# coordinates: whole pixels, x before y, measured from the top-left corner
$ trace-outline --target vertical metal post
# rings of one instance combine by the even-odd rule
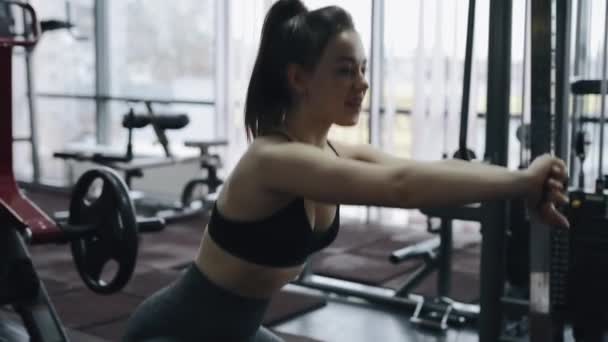
[[[596,193],[602,194],[605,188],[604,179],[604,170],[603,166],[604,158],[604,138],[606,115],[606,96],[608,88],[608,82],[607,78],[608,72],[607,68],[608,46],[608,0],[605,7],[604,28],[603,50],[602,55],[602,72],[600,98],[600,117],[599,124],[600,128],[599,147],[599,154],[598,173],[596,183]]]
[[[575,35],[574,45],[573,76],[577,78],[584,78],[588,75],[586,71],[588,63],[588,48],[590,15],[589,10],[589,0],[577,0]],[[578,131],[582,129],[582,125],[578,119],[583,113],[583,99],[576,95],[572,100],[571,134],[570,132],[571,141],[575,141],[575,137]],[[577,166],[582,173],[582,165],[577,165],[576,159],[570,162],[569,175],[575,175]],[[574,184],[574,178],[570,177],[569,182],[570,186]],[[574,145],[569,148],[573,149]],[[573,156],[576,153],[572,152]]]
[[[467,32],[465,52],[464,70],[463,77],[463,84],[461,108],[460,133],[459,140],[459,154],[462,159],[467,159],[467,144],[469,116],[470,89],[472,66],[474,39],[476,0],[469,0],[467,27]]]
[[[557,0],[556,5],[556,34],[555,57],[555,137],[555,151],[556,155],[567,163],[570,154],[568,129],[569,121],[569,108],[570,90],[569,84],[570,76],[570,24],[571,0]]]
[[[370,99],[369,124],[369,144],[376,146],[380,146],[380,111],[382,100],[383,88],[383,75],[382,68],[384,56],[383,42],[384,40],[384,0],[374,0],[372,4],[371,31],[371,46],[369,66],[370,78],[370,88],[369,93]],[[368,206],[366,215],[368,223],[371,215],[371,208]]]
[[[384,0],[376,0],[372,2],[371,39],[370,68],[370,88],[369,92],[370,100],[369,139],[370,144],[378,146],[380,143],[380,111],[382,99],[383,84],[382,63],[384,55],[383,47],[384,29]]]
[[[215,1],[214,5],[216,13],[215,18],[215,26],[216,30],[215,39],[215,90],[215,131],[214,133],[216,138],[224,138],[228,137],[228,131],[229,123],[233,116],[232,110],[233,106],[229,85],[232,55],[231,54],[231,29],[230,10],[232,1],[227,0]]]
[[[451,282],[453,243],[453,223],[451,219],[441,218],[440,242],[440,257],[438,261],[437,284],[437,292],[439,297],[450,297]]]
[[[485,159],[495,165],[508,166],[508,143],[510,110],[509,106],[510,92],[512,1],[508,0],[490,0],[490,27],[488,49],[487,113],[486,130],[486,148]],[[500,336],[502,316],[500,300],[503,294],[505,273],[504,269],[505,259],[505,234],[509,224],[508,205],[507,201],[484,202],[484,216],[482,220],[482,239],[480,305],[479,331],[480,341],[485,342],[491,342],[498,341]]]
[[[107,101],[99,98],[101,96],[110,96],[110,64],[109,27],[108,2],[103,0],[95,0],[94,12],[95,22],[95,85],[96,105],[96,136],[97,142],[103,144],[108,142],[110,136],[109,113],[109,105]]]
[[[531,21],[532,25],[531,88],[531,147],[532,159],[552,151],[552,54],[553,50],[552,41],[552,6],[553,0],[534,0],[532,4]],[[529,317],[530,325],[530,341],[553,341],[560,333],[559,324],[552,318],[551,297],[551,227],[532,219],[530,233],[530,313]]]
[[[0,156],[1,160],[0,165],[0,175],[10,175],[12,180],[13,170],[13,159],[12,128],[13,122],[12,75],[12,62],[13,48],[0,45],[0,123]]]
[[[37,131],[37,121],[35,97],[35,85],[33,81],[33,59],[32,57],[35,46],[29,46],[24,48],[25,50],[25,67],[27,98],[29,117],[29,124],[30,132],[28,140],[31,148],[32,170],[32,180],[34,184],[40,183],[40,162],[38,150]],[[24,34],[26,35],[30,34],[30,26],[24,24],[30,21],[30,19],[26,12],[23,12],[22,18],[24,25]]]
[[[27,98],[29,113],[29,122],[30,134],[29,139],[31,150],[32,167],[33,175],[32,180],[34,184],[39,184],[41,176],[40,162],[40,158],[38,150],[37,116],[35,96],[35,85],[33,81],[33,60],[32,56],[34,47],[26,47],[25,57],[26,79],[26,86],[28,91]]]

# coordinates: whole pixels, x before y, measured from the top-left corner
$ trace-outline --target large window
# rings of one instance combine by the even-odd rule
[[[114,96],[125,97],[209,101],[215,98],[215,71],[216,67],[215,54],[215,0],[182,0],[174,2],[162,0],[113,0],[108,3],[109,59],[110,76],[109,81],[109,93]],[[157,111],[182,112],[189,115],[190,123],[186,129],[170,132],[169,138],[179,152],[183,140],[209,138],[214,136],[215,123],[213,105],[185,105],[176,104],[169,106],[154,105]],[[127,132],[121,125],[121,121],[129,106],[133,105],[137,112],[146,112],[144,104],[131,104],[123,102],[112,101],[109,110],[111,120],[109,121],[110,141],[113,145],[123,145],[126,140]],[[135,134],[136,148],[149,149],[155,142],[152,129],[146,129]],[[162,149],[152,147],[153,150],[162,151]]]
[[[37,45],[31,54],[31,77],[34,93],[76,93],[93,95],[95,86],[95,71],[94,0],[30,0],[37,13],[40,20],[56,19],[67,21],[69,7],[70,16],[75,28],[70,31],[64,29],[45,32]],[[42,181],[51,183],[63,181],[65,173],[64,163],[53,158],[53,152],[61,148],[67,143],[90,136],[94,136],[95,108],[93,101],[72,100],[55,100],[34,96],[34,112],[36,120],[38,151],[40,163],[40,176]],[[15,49],[13,74],[14,112],[14,137],[26,137],[30,135],[29,124],[29,107],[27,97],[26,59],[24,49]],[[15,169],[19,179],[32,179],[33,169],[31,147],[27,141],[15,142]]]
[[[467,26],[468,2],[433,0],[424,1],[416,0],[385,0],[384,41],[384,88],[383,105],[391,116],[391,123],[386,124],[384,134],[393,137],[393,152],[402,156],[429,159],[440,159],[443,153],[453,153],[457,147]],[[488,1],[478,1],[476,10],[475,35],[471,88],[470,116],[473,123],[477,113],[485,111],[485,66],[487,62]],[[471,145],[476,145],[476,139],[472,138]],[[475,136],[474,132],[469,136]]]

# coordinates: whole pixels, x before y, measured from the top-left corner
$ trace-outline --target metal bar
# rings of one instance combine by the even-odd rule
[[[0,46],[5,47],[20,46],[31,47],[36,45],[41,35],[41,28],[35,11],[31,5],[26,2],[22,1],[3,0],[4,4],[21,7],[24,19],[23,23],[24,27],[24,35],[12,35],[8,37],[0,36]],[[27,20],[26,12],[30,14],[29,19],[31,20]],[[30,25],[28,28],[28,22]]]
[[[380,142],[380,120],[379,116],[382,98],[381,99],[383,85],[382,68],[380,63],[383,59],[383,34],[384,0],[377,0],[372,2],[371,24],[372,28],[371,37],[370,70],[370,87],[369,91],[370,104],[369,127],[369,141],[372,145],[379,146]]]
[[[531,39],[531,145],[532,159],[552,151],[552,78],[552,0],[534,0],[532,4],[531,21],[533,29]],[[535,219],[531,219],[530,240],[530,289],[529,332],[531,341],[553,341],[553,337],[558,328],[552,317],[550,298],[551,243],[551,228]]]
[[[466,43],[463,79],[463,87],[461,107],[460,133],[459,140],[459,146],[460,156],[467,156],[467,150],[468,120],[469,114],[470,89],[472,66],[472,60],[474,41],[475,19],[476,0],[469,0]]]
[[[110,58],[109,53],[110,49],[109,38],[109,28],[108,1],[95,1],[94,10],[95,24],[94,28],[95,38],[95,97],[90,99],[96,101],[96,139],[98,143],[107,143],[110,135],[109,112],[108,103],[98,96],[100,96],[110,93]],[[41,96],[39,93],[35,95]]]
[[[13,137],[13,142],[30,142],[30,144],[32,140],[31,137]]]
[[[306,278],[293,283],[296,285],[346,296],[350,296],[363,299],[373,303],[407,309],[408,315],[413,313],[420,300],[412,299],[420,296],[414,295],[410,295],[407,297],[396,297],[393,292],[384,294],[380,292],[372,291],[363,288],[359,289],[354,287],[350,288],[333,284],[326,282]],[[473,304],[465,304],[455,302],[452,313],[457,316],[461,316],[467,318],[467,323],[474,324],[479,318],[478,306]],[[440,312],[444,312],[446,308],[446,304],[429,300],[424,303],[425,309]],[[310,276],[316,278],[317,276]]]
[[[31,153],[33,177],[33,183],[40,183],[40,163],[38,150],[37,131],[37,113],[35,100],[31,94],[34,88],[34,84],[33,77],[34,77],[32,56],[34,45],[25,48],[25,63],[26,89],[28,90],[27,101],[29,112],[29,120]],[[29,25],[24,25],[25,29],[25,35],[28,35],[30,31]],[[23,14],[23,21],[24,23],[28,22],[26,11]]]
[[[371,44],[369,73],[370,77],[369,100],[370,106],[368,120],[368,142],[374,146],[380,146],[380,109],[382,104],[383,80],[383,75],[381,63],[383,59],[383,35],[384,0],[376,0],[371,3],[372,8],[371,15]],[[369,223],[372,219],[373,215],[377,215],[379,209],[368,206],[366,208],[366,222]]]
[[[574,76],[583,79],[586,75],[588,48],[587,42],[589,38],[589,2],[584,0],[577,1],[576,20],[575,33],[573,71]],[[582,129],[582,123],[578,122],[577,118],[583,114],[583,100],[576,96],[573,99],[571,126],[571,140],[575,141],[577,132]],[[575,175],[577,165],[580,173],[582,170],[582,165],[578,165],[574,162],[570,162],[569,175]],[[569,177],[569,185],[573,185],[573,181],[574,177]],[[576,153],[572,152],[573,156]],[[585,184],[580,185],[584,187]]]
[[[552,58],[551,53],[552,48],[551,43],[551,0],[538,0],[532,2],[532,47],[531,51],[532,55],[531,69],[532,79],[531,89],[532,93],[531,101],[532,115],[532,119],[531,128],[532,132],[531,149],[533,158],[552,150],[551,141],[551,73]]]
[[[605,13],[604,34],[602,60],[602,75],[600,91],[600,131],[599,144],[600,148],[598,149],[599,153],[598,178],[596,182],[596,193],[602,194],[604,189],[603,170],[603,164],[604,128],[605,119],[606,115],[605,111],[606,105],[606,97],[608,86],[607,74],[608,72],[607,68],[608,46],[608,2],[607,0],[606,5]]]
[[[570,147],[568,131],[569,117],[569,105],[570,55],[571,1],[569,0],[557,0],[556,5],[556,31],[555,62],[556,67],[555,74],[555,129],[554,142],[556,156],[564,160],[568,165]]]
[[[529,50],[528,48],[529,40],[528,42],[529,22],[529,1],[525,0],[524,3],[525,8],[524,13],[524,34],[523,47],[522,70],[522,81],[521,104],[520,126],[523,128],[525,124],[526,93],[527,77],[527,63]],[[520,157],[520,167],[525,167],[529,162],[527,152],[525,157],[524,153],[526,142],[525,138],[521,140],[524,140],[520,142],[520,151],[519,149]]]
[[[186,104],[210,106],[215,105],[215,101],[207,100],[198,100],[176,99],[168,98],[164,99],[154,98],[126,97],[122,96],[102,95],[67,94],[53,93],[46,93],[36,93],[36,96],[45,98],[62,99],[88,100],[107,101],[132,102],[146,102],[164,104]]]
[[[8,47],[0,45],[0,68],[2,71],[2,77],[0,77],[0,153],[1,162],[0,163],[0,176],[8,177],[11,182],[13,178],[13,159],[12,136],[13,109],[12,96],[12,47]]]
[[[439,297],[449,297],[450,295],[452,263],[453,241],[453,231],[452,220],[448,219],[442,219],[441,222],[440,238],[439,257],[437,261],[438,270],[437,283],[437,291]]]
[[[88,100],[113,101],[124,102],[147,102],[163,104],[188,104],[195,105],[212,106],[216,105],[216,102],[212,100],[199,100],[177,99],[168,98],[166,99],[129,97],[106,95],[101,95],[97,96],[93,95],[77,94],[47,93],[48,92],[37,92],[35,95],[42,98],[61,99]],[[412,110],[404,108],[397,108],[395,113],[408,116],[412,114]],[[518,120],[521,114],[516,112],[510,113],[509,118],[513,120]],[[479,112],[475,115],[479,119],[484,119],[487,117],[486,113]],[[382,106],[379,111],[382,114],[387,110]],[[369,112],[370,108],[363,108],[362,112]]]
[[[504,166],[508,166],[508,150],[510,114],[509,107],[510,95],[512,0],[490,0],[490,27],[488,49],[487,113],[486,132],[492,132],[486,135],[486,145],[485,160],[492,164]],[[505,200],[483,203],[482,236],[480,303],[481,311],[478,327],[481,342],[498,342],[501,330],[502,314],[500,300],[503,295],[505,254],[505,235],[509,225],[508,204]]]
[[[436,267],[436,262],[432,260],[425,260],[417,269],[413,271],[406,281],[404,285],[401,286],[401,288],[397,289],[395,295],[397,297],[403,297],[407,295],[413,291],[420,283],[423,279],[427,278],[428,275],[435,271]]]

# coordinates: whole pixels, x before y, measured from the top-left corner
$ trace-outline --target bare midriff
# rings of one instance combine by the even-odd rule
[[[195,262],[200,271],[204,273],[209,279],[217,285],[229,291],[244,297],[257,298],[269,298],[289,282],[297,277],[304,265],[282,268],[265,266],[249,262],[239,258],[231,254],[220,247],[205,230]]]

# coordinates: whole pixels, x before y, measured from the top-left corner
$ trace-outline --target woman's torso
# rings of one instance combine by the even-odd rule
[[[245,260],[230,253],[217,243],[206,228],[204,233],[200,248],[195,262],[201,271],[217,284],[233,292],[246,297],[267,298],[297,276],[303,268],[301,264],[287,267],[265,266]],[[255,222],[270,217],[294,201],[294,196],[271,193],[256,182],[255,172],[261,172],[252,167],[256,153],[256,144],[272,144],[285,142],[284,138],[278,137],[264,137],[258,139],[248,150],[235,168],[231,176],[227,179],[217,200],[216,208],[226,219],[243,222]],[[320,235],[333,226],[337,213],[337,206],[323,203],[317,203],[308,200],[304,200],[294,205],[303,205],[303,209],[311,230],[314,230],[314,235]],[[331,148],[324,148],[325,152],[335,155]],[[287,226],[282,228],[291,229]]]

